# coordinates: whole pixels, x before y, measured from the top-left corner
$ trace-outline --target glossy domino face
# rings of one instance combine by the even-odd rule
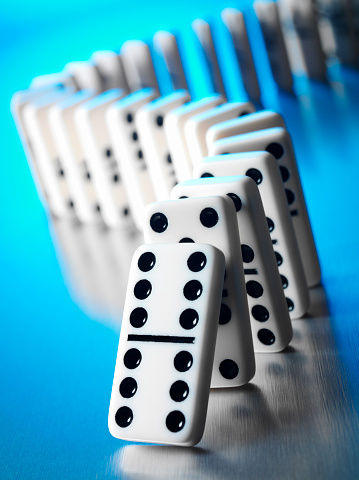
[[[175,187],[172,192],[172,198],[177,199],[185,195],[191,198],[209,195],[217,195],[226,196],[232,199],[236,209],[241,243],[241,254],[243,262],[254,347],[255,352],[278,352],[287,347],[292,337],[292,327],[277,265],[259,192],[257,187],[253,180],[245,176],[229,176],[231,177],[203,178],[182,182]],[[282,280],[288,283],[284,276]]]
[[[212,388],[238,386],[242,385],[250,381],[255,372],[255,366],[253,346],[246,294],[242,260],[240,254],[240,244],[236,214],[232,200],[218,196],[175,200],[150,204],[146,209],[144,219],[144,235],[146,243],[208,243],[218,248],[224,253],[226,260],[226,274],[223,291],[215,356],[211,385]]]
[[[132,214],[137,227],[142,230],[143,212],[146,205],[155,200],[154,190],[148,170],[147,163],[149,159],[145,158],[139,134],[136,127],[135,120],[137,113],[142,107],[156,98],[158,93],[151,89],[145,89],[132,94],[116,102],[109,108],[106,114],[106,122],[114,152],[116,158],[119,163],[120,171]]]
[[[93,183],[101,210],[101,213],[105,224],[111,227],[129,224],[132,220],[127,197],[119,170],[119,163],[115,157],[105,120],[107,110],[115,102],[124,96],[124,92],[118,88],[104,93],[91,100],[80,107],[76,112],[75,117],[75,121],[79,138],[87,160],[91,174],[91,178]]]
[[[279,271],[283,281],[284,292],[291,318],[298,318],[304,315],[309,306],[309,296],[297,241],[287,205],[283,186],[276,162],[273,156],[266,152],[248,152],[242,153],[215,156],[204,159],[194,173],[196,178],[213,176],[220,177],[235,175],[248,175],[256,182],[261,197],[269,231]]]
[[[164,127],[165,116],[171,111],[189,101],[190,97],[187,91],[182,90],[173,93],[169,95],[155,100],[147,104],[141,108],[136,117],[136,126],[140,137],[145,158],[149,158],[148,169],[154,189],[155,196],[157,200],[165,200],[169,199],[171,190],[177,182],[176,174],[174,169],[167,139],[165,134]]]
[[[178,445],[194,445],[201,439],[205,423],[222,288],[224,272],[224,254],[210,245],[198,244],[150,244],[139,247],[134,254],[129,277],[109,413],[109,430],[115,437],[127,440]]]
[[[268,151],[276,158],[278,167],[283,181],[288,206],[290,210],[306,277],[307,284],[309,287],[317,285],[320,281],[320,267],[305,201],[295,157],[289,134],[282,128],[269,128],[269,129],[231,137],[215,142],[210,150],[210,155],[251,151]]]

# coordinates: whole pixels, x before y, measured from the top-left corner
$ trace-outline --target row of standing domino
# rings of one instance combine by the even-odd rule
[[[144,233],[146,242],[132,267],[126,303],[110,413],[111,432],[122,438],[180,444],[192,444],[198,441],[203,431],[213,355],[214,359],[211,387],[238,386],[248,382],[254,375],[254,352],[277,352],[286,348],[292,337],[291,318],[303,317],[309,306],[308,288],[320,282],[320,269],[290,137],[280,114],[267,110],[256,112],[252,102],[226,102],[224,92],[192,103],[189,93],[181,88],[169,95],[160,97],[148,47],[140,42],[127,42],[121,56],[108,52],[96,52],[97,66],[93,63],[69,64],[64,74],[37,79],[29,90],[13,95],[13,109],[40,192],[53,215],[61,217],[75,215],[83,222],[103,221],[111,227],[134,222]],[[149,319],[157,318],[159,331],[168,330],[168,312],[164,312],[160,299],[170,296],[166,303],[174,313],[175,293],[171,303],[172,282],[168,282],[159,297],[150,296],[155,277],[149,282],[149,273],[164,255],[163,275],[169,274],[169,264],[180,271],[184,266],[176,264],[184,251],[188,258],[188,268],[196,273],[211,265],[194,292],[192,281],[185,298],[191,302],[200,300],[200,316],[197,309],[185,309],[177,318],[172,331],[178,333],[178,320],[184,330],[196,329],[200,317],[201,330],[196,337],[195,351],[188,352],[191,358],[201,358],[191,373],[192,388],[181,378],[172,385],[170,395],[173,402],[183,402],[191,391],[188,414],[175,410],[166,416],[166,434],[156,436],[156,426],[144,419],[138,421],[147,431],[122,434],[133,422],[133,410],[126,404],[136,395],[138,382],[144,374],[152,379],[159,373],[142,372],[137,380],[133,377],[120,378],[123,367],[133,370],[140,365],[143,353],[136,347],[123,352],[128,340],[137,347],[148,341],[152,367],[161,356],[152,342],[166,343]],[[178,79],[183,71],[174,35],[162,33],[158,36],[173,79]],[[207,49],[210,31],[204,22],[196,22],[198,35],[213,64],[215,49]],[[226,277],[223,284],[220,254],[207,250],[203,243],[210,243],[224,253]],[[240,25],[243,18],[239,12],[225,11],[228,25]],[[174,244],[196,242],[196,247],[172,245],[160,250],[158,243]],[[167,334],[178,343],[185,337]],[[138,269],[146,274],[146,279],[138,278]],[[210,325],[219,318],[218,330]],[[212,282],[207,290],[202,288],[205,282]],[[134,334],[140,327],[146,335]],[[171,436],[181,431],[183,439]],[[157,400],[156,395],[150,402],[153,408]],[[205,336],[206,331],[212,331],[211,338]],[[103,72],[107,69],[106,87]],[[134,308],[137,299],[142,306]],[[148,84],[155,88],[140,88]],[[196,266],[190,267],[190,257]]]

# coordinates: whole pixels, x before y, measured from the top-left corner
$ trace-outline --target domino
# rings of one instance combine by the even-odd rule
[[[240,253],[240,242],[235,210],[232,202],[229,198],[211,196],[152,203],[146,207],[144,218],[144,233],[145,243],[209,243],[219,249],[224,253],[226,261],[226,271],[220,311],[218,332],[211,384],[211,388],[232,387],[240,386],[248,382],[253,378],[255,371],[255,365],[253,345],[245,287],[242,259]]]
[[[222,122],[244,116],[255,111],[254,105],[250,102],[234,102],[232,103],[226,103],[196,115],[188,120],[185,125],[185,136],[193,166],[196,166],[202,158],[208,156],[208,150],[206,142],[206,134],[210,127]]]
[[[279,276],[277,264],[259,191],[256,183],[248,176],[229,176],[214,178],[199,178],[180,183],[172,190],[171,199],[177,199],[184,197],[192,198],[210,195],[217,195],[226,196],[233,200],[236,211],[241,245],[241,252],[237,252],[242,256],[250,316],[253,341],[255,352],[279,352],[286,348],[291,340],[293,335],[292,327],[287,304],[283,291],[283,287],[288,287],[288,279],[283,275]]]
[[[130,224],[133,220],[130,211],[127,196],[120,173],[119,163],[115,157],[108,130],[105,123],[106,113],[109,107],[124,96],[124,91],[120,89],[114,89],[103,93],[84,103],[75,111],[75,123],[80,142],[91,173],[91,179],[93,184],[100,208],[102,217],[105,224],[110,227],[116,227]]]
[[[209,244],[150,244],[139,247],[134,254],[130,272],[109,411],[108,423],[111,434],[117,438],[126,440],[186,446],[194,445],[200,441],[204,430],[208,402],[210,382],[224,274],[224,254]],[[171,282],[166,278],[171,274]]]
[[[137,40],[128,40],[122,46],[120,52],[128,84],[132,92],[146,88],[151,88],[159,92],[159,88],[150,51],[148,46],[145,42]]]
[[[171,94],[152,101],[143,106],[138,112],[135,119],[136,127],[140,137],[145,158],[149,158],[148,167],[148,171],[153,185],[156,200],[165,200],[169,199],[171,190],[177,182],[176,174],[174,170],[167,140],[164,129],[164,120],[168,112],[190,101],[190,97],[187,91],[177,91]]]
[[[115,158],[119,165],[120,174],[123,182],[129,203],[133,218],[138,229],[142,230],[143,214],[144,207],[155,200],[155,193],[147,167],[147,162],[143,153],[141,141],[135,123],[135,118],[138,111],[145,105],[155,99],[158,95],[156,91],[152,89],[144,89],[137,92],[133,93],[118,101],[109,107],[106,113],[106,124],[110,137],[111,143],[113,147]]]
[[[36,159],[36,163],[38,170],[46,196],[50,211],[55,217],[65,218],[74,216],[73,207],[74,205],[70,193],[62,158],[60,156],[49,126],[48,117],[48,112],[53,105],[75,93],[72,89],[58,89],[50,92],[37,98],[26,105],[23,110],[23,120],[29,143],[31,146],[31,158]]]
[[[306,278],[308,287],[312,287],[319,284],[321,275],[320,267],[305,201],[294,153],[290,137],[287,131],[282,128],[271,128],[264,130],[231,137],[215,142],[210,150],[210,156],[226,153],[231,153],[255,151],[267,151],[273,155],[276,159],[285,189],[287,203],[290,210]]]
[[[60,72],[41,75],[34,77],[30,83],[29,89],[34,90],[34,89],[51,88],[55,89],[60,88],[73,88],[75,91],[77,88],[73,76],[63,71]]]
[[[156,50],[161,53],[162,57],[163,57],[172,82],[173,90],[188,90],[188,86],[187,81],[178,47],[176,36],[166,31],[157,31],[153,38],[153,43]]]
[[[275,2],[256,1],[254,4],[255,11],[260,24],[273,76],[275,81],[279,87],[285,91],[289,92],[293,92],[293,81],[289,59],[280,22],[280,20],[277,3]]]
[[[231,35],[238,63],[241,73],[244,87],[250,99],[260,104],[261,98],[261,94],[256,71],[248,36],[243,14],[239,11],[233,8],[227,8],[222,11],[221,16]]]
[[[250,177],[256,182],[261,197],[279,272],[283,280],[284,292],[291,319],[300,318],[308,311],[310,300],[304,271],[293,225],[287,204],[283,185],[275,158],[267,152],[247,152],[209,157],[203,160],[194,171],[194,178],[219,177],[246,175]]]
[[[281,115],[276,112],[268,110],[262,110],[262,111],[251,113],[245,116],[224,121],[211,126],[206,133],[205,143],[207,144],[207,152],[212,148],[214,143],[218,140],[238,135],[276,127],[287,128]]]
[[[125,93],[129,93],[129,88],[122,63],[121,56],[113,51],[105,50],[103,51],[97,51],[92,54],[90,60],[97,68],[101,76],[103,84],[103,88],[105,91],[108,90],[118,88],[122,89]]]
[[[95,91],[95,93],[100,93],[103,89],[103,82],[100,73],[98,69],[94,64],[89,61],[74,61],[76,62],[71,62],[66,65],[64,70],[65,74],[71,76],[78,90],[90,89]]]
[[[218,61],[214,44],[210,26],[208,23],[201,19],[197,19],[192,22],[192,27],[202,47],[212,82],[213,86],[215,92],[221,95],[226,99],[226,94]]]
[[[101,220],[100,209],[88,162],[78,136],[75,121],[75,112],[81,105],[91,99],[94,95],[94,90],[83,90],[76,93],[70,97],[52,106],[49,111],[48,118],[49,126],[56,146],[62,160],[63,165],[69,188],[71,198],[74,204],[74,210],[77,217],[80,221],[86,223],[97,222]]]
[[[170,154],[178,181],[183,181],[192,178],[192,173],[193,167],[190,152],[185,140],[185,124],[191,117],[211,109],[223,103],[225,99],[220,95],[214,95],[195,102],[190,103],[177,108],[169,113],[165,118],[164,123],[164,127],[165,133],[169,147]]]

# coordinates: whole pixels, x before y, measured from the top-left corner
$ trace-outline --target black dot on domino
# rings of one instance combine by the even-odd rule
[[[156,120],[156,124],[160,127],[164,126],[163,125],[164,118],[163,117],[163,116],[159,115],[160,116],[157,116]]]
[[[270,153],[278,160],[282,157],[284,153],[284,149],[282,145],[278,143],[274,142],[267,146],[265,150]]]
[[[187,351],[181,351],[175,356],[174,361],[174,366],[177,371],[182,372],[188,371],[191,368],[193,364],[193,358],[191,354]]]
[[[168,154],[166,158],[168,163],[171,164],[172,164],[172,159],[170,154]]]
[[[128,123],[132,123],[133,119],[133,115],[130,113],[128,113],[126,117],[126,119]]]
[[[156,261],[156,259],[155,255],[151,252],[144,252],[140,257],[138,261],[138,265],[139,269],[143,272],[147,272],[151,270],[155,265]]]
[[[251,311],[252,315],[256,320],[260,322],[264,322],[268,320],[270,316],[269,311],[264,306],[260,305],[255,305],[252,309]]]
[[[105,153],[107,157],[111,157],[112,153],[112,151],[109,147],[108,149],[106,149]]]
[[[181,196],[181,197],[178,198],[180,199],[186,199],[189,197],[185,196]]]
[[[183,289],[183,293],[186,299],[192,301],[196,300],[201,296],[203,289],[202,284],[197,280],[190,280],[192,281],[187,282]]]
[[[166,425],[169,431],[176,433],[180,431],[184,428],[185,422],[185,418],[182,412],[178,411],[173,411],[168,414],[168,415],[166,419]]]
[[[166,216],[162,213],[159,212],[152,215],[150,221],[150,225],[152,229],[153,230],[158,233],[162,233],[163,232],[167,229],[168,225],[168,220]]]
[[[193,329],[197,324],[199,320],[199,315],[197,311],[193,309],[185,309],[181,314],[179,320],[181,327],[187,330]]]
[[[196,253],[191,254],[187,261],[188,268],[193,272],[198,272],[204,269],[206,265],[207,261],[205,254],[202,252],[194,252]]]
[[[250,112],[246,111],[244,111],[240,113],[239,116],[240,117],[248,115]]]
[[[206,172],[202,174],[201,177],[202,178],[209,178],[214,177],[214,175],[208,172]]]
[[[230,359],[225,359],[227,360],[224,360],[220,363],[219,368],[221,375],[225,378],[230,380],[236,378],[239,372],[239,368],[237,364],[237,363]]]
[[[135,379],[131,377],[126,377],[128,378],[123,379],[120,385],[119,390],[122,397],[126,398],[130,398],[134,396],[137,390],[137,383]]]
[[[287,288],[289,283],[288,282],[287,278],[283,275],[280,275],[283,289]]]
[[[242,202],[239,196],[233,193],[227,193],[227,196],[232,199],[233,202],[236,210],[237,212],[240,211],[240,210],[242,206]]]
[[[258,186],[262,181],[263,179],[262,173],[259,170],[254,168],[251,168],[247,170],[246,175],[247,176],[253,179]]]
[[[286,299],[288,310],[289,312],[293,311],[294,307],[294,303],[291,299],[286,297]]]
[[[210,228],[214,227],[218,222],[219,218],[218,214],[215,209],[209,207],[202,210],[200,216],[200,220],[203,226]]]
[[[282,257],[278,252],[274,252],[275,254],[276,259],[277,263],[278,266],[282,265],[283,262],[283,258]]]
[[[119,408],[116,413],[115,418],[116,423],[119,427],[124,428],[128,427],[132,422],[133,420],[133,414],[132,410],[128,407],[124,406],[124,407]]]
[[[271,232],[274,230],[275,226],[273,221],[268,217],[266,217],[268,228],[270,233]]]
[[[182,238],[179,242],[180,243],[195,243],[194,240],[188,237],[186,237]]]
[[[219,323],[220,325],[224,325],[228,323],[231,319],[231,311],[229,307],[225,304],[222,303],[220,308]]]
[[[139,140],[138,139],[138,135],[136,131],[135,130],[132,134],[132,139],[135,141]]]
[[[172,400],[176,402],[180,402],[184,401],[187,397],[189,393],[189,388],[187,383],[181,380],[175,382],[171,385],[170,392],[170,396]]]
[[[295,200],[295,195],[292,190],[286,189],[285,190],[286,196],[288,205],[291,205]]]
[[[119,181],[119,175],[118,174],[114,174],[113,177],[113,182],[116,183]]]
[[[251,280],[247,282],[246,285],[247,294],[254,298],[258,298],[262,296],[263,294],[263,288],[259,282],[252,280]]]
[[[130,321],[131,325],[135,328],[140,328],[147,322],[148,316],[147,310],[141,307],[138,307],[133,310],[130,315]]]
[[[285,166],[281,166],[279,167],[283,183],[284,182],[285,182],[289,179],[290,175],[289,171]]]
[[[136,283],[136,284],[134,288],[134,294],[137,299],[142,300],[146,299],[151,293],[152,289],[152,287],[151,283],[147,280],[141,280]]]
[[[257,334],[259,341],[265,345],[273,345],[275,342],[275,336],[272,331],[271,331],[267,329],[260,329]]]
[[[252,248],[245,244],[242,244],[241,246],[242,256],[243,262],[248,263],[252,262],[254,258],[254,252],[252,249]]]
[[[140,364],[142,359],[142,355],[140,351],[135,348],[131,348],[133,349],[128,350],[124,356],[124,365],[129,369],[133,369],[137,368]]]
[[[143,158],[143,154],[142,150],[138,150],[137,155],[139,159],[142,159]]]

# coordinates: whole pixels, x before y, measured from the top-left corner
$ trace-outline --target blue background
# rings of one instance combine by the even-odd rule
[[[248,2],[182,0],[169,6],[167,2],[134,2],[86,0],[53,2],[21,2],[17,0],[0,6],[1,120],[2,166],[0,178],[1,214],[0,259],[1,264],[0,341],[0,468],[4,479],[28,478],[81,479],[111,477],[110,460],[122,443],[112,438],[107,430],[107,415],[118,337],[118,328],[113,328],[103,313],[90,314],[69,289],[60,269],[61,261],[53,243],[47,218],[38,198],[10,112],[10,100],[13,92],[26,88],[34,76],[59,71],[69,60],[87,60],[94,50],[118,49],[127,38],[150,40],[156,30],[167,29],[180,34],[181,46],[191,52],[184,61],[193,98],[211,93],[211,85],[190,26],[191,21],[198,17],[212,20],[215,34],[222,53],[220,59],[231,100],[246,100],[226,30],[220,20],[220,10],[230,6],[242,8],[248,13],[247,19],[262,90],[264,106],[282,112],[293,139],[323,271],[323,283],[327,293],[333,330],[354,397],[358,389],[358,373],[355,365],[358,359],[359,263],[358,191],[359,73],[333,64],[329,71],[330,85],[317,84],[297,75],[295,79],[296,97],[279,93],[273,82],[258,25]],[[159,58],[154,56],[164,94],[171,89]]]

